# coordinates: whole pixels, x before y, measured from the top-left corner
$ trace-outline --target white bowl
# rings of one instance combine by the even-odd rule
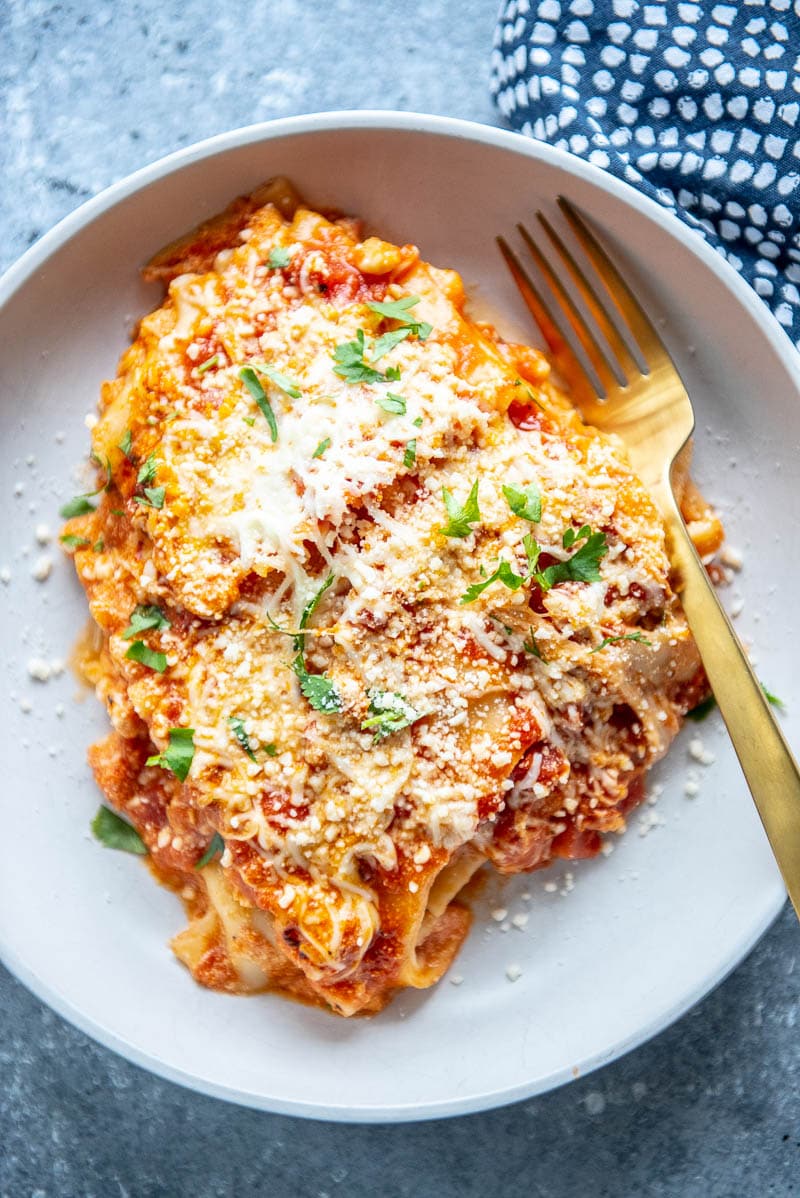
[[[66,656],[86,618],[85,599],[57,545],[36,546],[34,525],[58,526],[57,507],[77,489],[72,472],[88,451],[83,416],[94,408],[101,379],[110,377],[137,317],[158,302],[158,290],[140,283],[137,269],[158,247],[274,173],[287,174],[310,201],[359,214],[391,239],[418,243],[426,259],[461,270],[480,313],[491,312],[505,334],[531,340],[533,331],[495,248],[494,237],[564,193],[602,225],[652,309],[683,372],[697,411],[696,475],[724,513],[731,543],[746,550],[746,567],[731,589],[746,601],[739,623],[755,643],[763,681],[787,700],[797,693],[791,595],[798,593],[798,561],[786,541],[785,516],[794,510],[793,455],[800,440],[800,394],[796,353],[764,307],[728,265],[670,214],[579,159],[509,133],[453,120],[408,114],[354,112],[300,117],[228,133],[149,166],[84,205],[36,244],[0,281],[0,431],[3,507],[1,564],[11,567],[1,636],[7,686],[1,702],[5,737],[0,884],[0,946],[7,965],[40,997],[103,1044],[168,1078],[208,1093],[271,1111],[342,1120],[405,1120],[479,1110],[546,1090],[616,1057],[658,1031],[702,997],[744,956],[778,912],[785,894],[732,752],[714,716],[699,732],[717,761],[703,768],[700,795],[690,803],[683,794],[689,761],[686,732],[657,776],[664,792],[655,810],[664,822],[643,839],[638,816],[611,858],[572,865],[572,893],[564,869],[512,880],[502,891],[502,906],[530,914],[526,931],[504,931],[487,914],[502,890],[492,882],[453,974],[431,992],[404,994],[378,1018],[347,1021],[271,996],[241,999],[203,991],[175,961],[165,943],[184,921],[176,899],[154,884],[138,860],[100,848],[87,831],[99,798],[85,763],[85,746],[106,728],[106,716],[92,698],[75,703],[76,682],[66,674],[43,685],[27,677],[29,658]],[[31,574],[42,552],[55,559],[51,578],[39,583]],[[523,975],[512,984],[505,972],[514,963]]]

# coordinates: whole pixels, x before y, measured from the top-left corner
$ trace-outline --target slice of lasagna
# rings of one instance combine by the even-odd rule
[[[444,973],[468,930],[470,916],[457,895],[486,860],[506,874],[543,867],[555,857],[590,857],[642,796],[644,772],[664,753],[685,714],[706,692],[699,659],[670,580],[662,521],[618,443],[585,426],[550,380],[547,360],[466,317],[461,278],[423,262],[416,247],[363,238],[352,220],[329,219],[300,205],[286,183],[272,183],[161,253],[144,273],[169,285],[165,302],[143,320],[114,381],[104,385],[92,453],[100,468],[100,502],[70,521],[65,532],[99,632],[85,664],[115,728],[89,755],[106,800],[139,831],[155,873],[184,898],[190,925],[172,941],[175,953],[204,985],[237,992],[276,988],[347,1014],[379,1010],[399,987],[428,987]],[[703,554],[713,553],[721,537],[718,521],[692,489],[685,504]]]

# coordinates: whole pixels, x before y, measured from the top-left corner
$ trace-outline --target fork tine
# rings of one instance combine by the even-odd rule
[[[538,267],[561,306],[562,310],[579,340],[600,381],[607,397],[613,393],[624,379],[617,380],[602,349],[558,277],[553,270],[526,227],[520,223],[517,228]]]
[[[611,318],[605,305],[590,280],[560,236],[543,213],[538,210],[537,217],[562,260],[567,267],[579,292],[615,356],[624,376],[625,382],[629,382],[638,376],[641,372],[630,351],[627,344]]]
[[[571,387],[588,401],[596,402],[596,390],[583,365],[553,319],[540,293],[520,261],[503,237],[499,236],[495,239],[527,307],[539,327],[552,354]]]
[[[661,338],[651,321],[610,258],[578,212],[564,196],[558,196],[558,204],[587,256],[592,261],[609,296],[633,335],[650,369],[657,363],[674,369],[673,365]]]

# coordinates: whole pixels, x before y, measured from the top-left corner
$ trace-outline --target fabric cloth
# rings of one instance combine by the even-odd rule
[[[509,0],[501,11],[492,60],[492,88],[500,111],[518,131],[574,153],[618,175],[699,230],[753,286],[800,349],[800,0],[741,0],[737,3],[640,3],[636,0]]]

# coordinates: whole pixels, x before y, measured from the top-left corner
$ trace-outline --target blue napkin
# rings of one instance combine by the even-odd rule
[[[741,0],[737,3],[641,3],[629,0],[509,0],[501,12],[492,59],[492,88],[500,111],[518,131],[574,153],[618,175],[698,229],[753,286],[800,349],[800,0]]]

